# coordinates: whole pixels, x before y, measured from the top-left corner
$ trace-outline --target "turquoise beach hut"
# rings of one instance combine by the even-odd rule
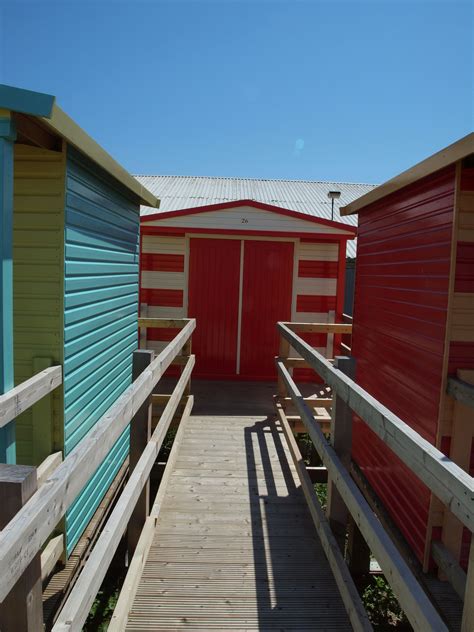
[[[0,319],[0,395],[49,366],[58,364],[63,366],[63,385],[0,431],[0,462],[38,465],[51,453],[58,451],[69,454],[132,381],[132,355],[137,346],[139,267],[139,208],[141,203],[157,207],[159,202],[56,105],[54,96],[0,85],[0,262],[1,266],[0,287],[1,300]],[[68,553],[72,550],[122,464],[128,452],[128,434],[126,430],[70,509],[66,518],[66,544]]]

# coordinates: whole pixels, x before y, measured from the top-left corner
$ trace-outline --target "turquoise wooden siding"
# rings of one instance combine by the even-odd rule
[[[137,347],[137,326],[139,270],[139,202],[117,182],[76,151],[68,146],[66,185],[65,251],[64,407],[65,455],[69,454],[104,413],[132,382],[132,353]],[[127,429],[66,514],[67,551],[71,551],[103,497],[128,452],[129,434]]]

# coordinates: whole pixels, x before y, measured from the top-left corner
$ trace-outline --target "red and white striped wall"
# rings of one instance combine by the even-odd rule
[[[343,303],[345,259],[345,240],[334,242],[300,238],[276,238],[293,244],[293,257],[291,313],[291,320],[295,322],[333,322],[340,319]],[[141,242],[141,278],[140,301],[143,316],[165,318],[184,318],[188,316],[188,290],[190,247],[191,240],[199,238],[210,239],[230,239],[226,235],[186,233],[182,235],[152,234],[144,233]],[[303,337],[316,349],[328,357],[333,357],[334,348],[332,335],[308,333]],[[158,329],[148,329],[147,347],[159,352],[175,334],[174,330]],[[250,240],[275,241],[275,237],[256,237],[244,234],[232,236],[232,241],[239,240],[241,244],[241,268],[245,268],[245,253],[244,242]],[[297,379],[309,379],[315,374],[301,369]],[[237,349],[236,369],[234,374],[239,375],[241,349]],[[242,273],[240,279],[241,286],[244,280]],[[242,287],[237,291],[242,297]],[[241,312],[237,321],[242,322]],[[241,299],[238,310],[242,311]]]

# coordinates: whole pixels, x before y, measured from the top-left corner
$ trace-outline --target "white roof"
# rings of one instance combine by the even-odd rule
[[[331,201],[328,197],[328,191],[341,191],[340,199],[334,200],[334,220],[354,226],[357,226],[357,216],[340,216],[339,207],[347,205],[373,189],[376,185],[366,184],[318,181],[280,180],[221,177],[136,175],[138,181],[161,200],[160,209],[145,206],[141,207],[141,216],[170,211],[181,210],[214,204],[250,199],[325,219],[331,219]],[[355,257],[355,241],[349,241],[347,256]]]

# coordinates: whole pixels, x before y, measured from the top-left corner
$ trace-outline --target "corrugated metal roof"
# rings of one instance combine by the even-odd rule
[[[334,220],[357,226],[357,217],[352,215],[340,217],[339,207],[347,205],[374,188],[377,185],[367,184],[319,181],[255,179],[245,178],[189,176],[166,176],[136,175],[138,181],[161,200],[159,212],[179,210],[243,199],[251,199],[322,218],[331,219],[331,201],[328,197],[328,191],[341,191],[341,197],[334,202]],[[157,214],[157,208],[141,206],[141,215]],[[348,256],[355,256],[355,241],[348,242]]]

